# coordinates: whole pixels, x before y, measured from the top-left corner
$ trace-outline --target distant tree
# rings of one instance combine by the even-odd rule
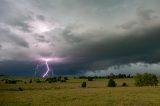
[[[77,79],[78,78],[74,76],[73,79]]]
[[[109,79],[113,79],[116,78],[115,74],[111,73],[110,72]]]
[[[124,87],[128,86],[127,83],[123,82],[122,85]]]
[[[10,80],[6,79],[5,82],[7,84],[16,84],[18,82],[15,80]]]
[[[16,82],[23,82],[23,80],[16,80]]]
[[[68,80],[68,77],[64,77],[64,80]]]
[[[88,81],[93,81],[93,77],[88,77]]]
[[[79,76],[79,79],[87,79],[89,77],[83,76]]]
[[[58,76],[57,80],[60,81],[61,81],[61,78],[63,77],[59,76]]]
[[[116,83],[113,79],[109,79],[108,83],[108,87],[116,87]]]
[[[86,82],[82,82],[82,86],[81,84],[82,88],[84,88],[86,87]]]
[[[127,77],[127,78],[131,78],[131,77],[130,73]]]
[[[100,78],[97,76],[92,77],[95,79],[96,79]]]
[[[143,73],[145,74],[136,74],[135,78],[135,82],[136,86],[157,86],[158,84],[158,80],[156,76],[156,75],[148,73]]]

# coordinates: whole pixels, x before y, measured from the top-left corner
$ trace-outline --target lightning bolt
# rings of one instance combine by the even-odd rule
[[[56,57],[52,58],[38,58],[37,60],[41,61],[39,62],[41,63],[37,64],[35,71],[35,77],[37,73],[37,69],[39,73],[39,70],[38,70],[41,65],[42,67],[42,65],[46,67],[46,69],[44,73],[42,75],[43,79],[44,78],[49,75],[49,73],[50,71],[53,77],[53,71],[54,70],[50,69],[49,64],[49,62],[53,62],[51,63],[55,62],[53,63],[57,62],[55,63],[62,62],[63,58]]]
[[[45,64],[47,69],[45,73],[44,73],[42,77],[44,78],[44,76],[45,78],[47,74],[48,76],[48,73],[50,70],[48,63],[48,59],[43,60],[45,61]]]

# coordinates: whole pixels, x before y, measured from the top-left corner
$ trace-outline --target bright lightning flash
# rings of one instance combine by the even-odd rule
[[[45,73],[42,75],[43,78],[45,78],[51,70],[50,70],[49,64],[47,63],[52,62],[52,63],[58,63],[63,61],[64,62],[64,59],[63,58],[55,57],[54,58],[39,58],[38,60],[41,61],[42,63],[40,63],[41,66],[43,64],[46,66],[46,70]],[[39,65],[37,65],[36,69],[38,68]],[[35,72],[36,73],[36,72]],[[36,74],[35,75],[36,75]]]
[[[47,69],[45,73],[44,73],[42,77],[43,77],[43,78],[47,76],[50,70],[48,63],[48,62],[52,60],[53,59],[47,58],[43,58],[40,60],[45,61],[45,64]]]

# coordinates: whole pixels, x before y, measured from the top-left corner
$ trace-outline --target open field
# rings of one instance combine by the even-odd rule
[[[93,81],[88,81],[85,79],[78,79],[68,78],[70,79],[66,81],[68,82],[45,83],[36,83],[34,82],[30,84],[30,83],[25,84],[21,82],[22,83],[12,84],[4,84],[2,81],[0,84],[0,106],[76,106],[124,106],[122,105],[128,106],[132,105],[133,106],[159,106],[160,104],[160,86],[154,87],[135,87],[134,84],[134,80],[133,78],[127,79],[116,79],[115,82],[116,80],[118,86],[114,88],[106,87],[107,83],[107,79],[97,79]],[[87,83],[87,88],[81,88],[81,83],[84,81],[88,82]],[[128,84],[128,87],[123,87],[121,86],[124,81]],[[24,91],[19,91],[18,88],[20,87],[24,89]],[[22,79],[27,81],[30,79],[28,78],[24,78]]]

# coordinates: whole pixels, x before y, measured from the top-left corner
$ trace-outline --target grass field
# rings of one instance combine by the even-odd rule
[[[4,84],[2,81],[0,84],[0,106],[131,106],[160,106],[160,86],[154,87],[135,87],[133,78],[127,79],[116,79],[115,82],[116,80],[118,86],[114,88],[106,87],[107,83],[107,79],[99,79],[92,81],[88,81],[85,79],[76,79],[70,78],[67,82],[45,83],[36,83],[34,82],[30,84],[30,83],[25,84],[21,82],[22,83],[12,84]],[[81,88],[81,83],[84,81],[88,82],[87,83],[87,88]],[[128,87],[123,87],[121,86],[124,81],[128,84]],[[18,88],[20,87],[24,89],[24,91],[19,91]],[[22,79],[27,81],[30,79],[28,78],[22,78]]]

